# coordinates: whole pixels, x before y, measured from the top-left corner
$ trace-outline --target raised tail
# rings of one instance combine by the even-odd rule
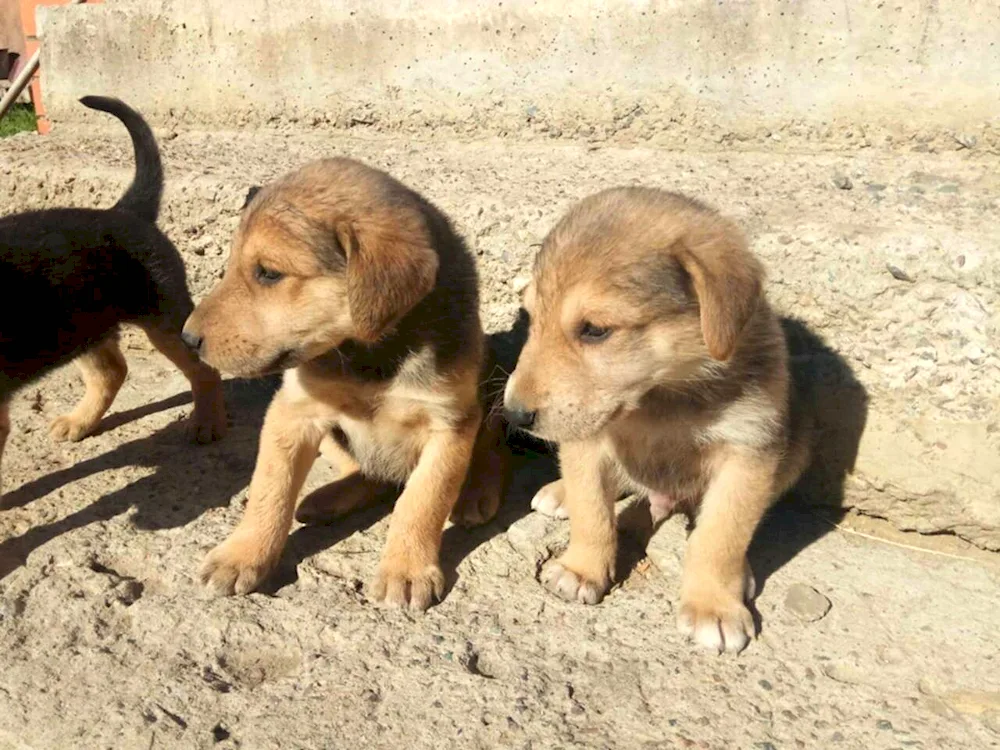
[[[89,108],[109,113],[120,119],[129,132],[133,144],[136,166],[135,176],[128,189],[114,207],[124,209],[153,223],[157,220],[164,185],[163,171],[159,150],[154,136],[150,128],[140,114],[118,99],[99,96],[87,96],[80,99],[81,103]]]

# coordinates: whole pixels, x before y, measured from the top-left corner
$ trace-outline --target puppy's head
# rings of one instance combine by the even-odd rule
[[[576,205],[548,235],[536,259],[533,279],[525,291],[523,304],[531,319],[528,339],[504,393],[508,421],[545,439],[559,441],[591,439],[613,420],[638,407],[641,399],[655,387],[686,388],[722,371],[738,347],[741,333],[754,314],[761,292],[763,271],[734,225],[700,204],[675,194],[643,188],[619,188],[596,194]]]
[[[387,175],[346,158],[316,161],[249,196],[223,278],[192,314],[184,327],[184,339],[210,364],[223,372],[248,377],[297,366],[352,339],[370,343],[378,340],[435,287],[438,263],[421,198]]]

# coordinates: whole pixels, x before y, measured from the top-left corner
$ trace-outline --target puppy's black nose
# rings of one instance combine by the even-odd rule
[[[186,346],[196,353],[200,352],[203,341],[203,337],[188,331],[182,331],[181,336],[182,340]]]
[[[535,422],[537,411],[528,411],[518,405],[515,405],[510,408],[505,408],[504,414],[507,421],[512,425],[518,428],[527,429],[531,427]]]

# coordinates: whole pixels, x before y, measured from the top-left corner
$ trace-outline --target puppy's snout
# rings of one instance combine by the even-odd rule
[[[529,429],[534,423],[536,418],[537,412],[528,410],[521,405],[515,402],[509,402],[504,411],[507,421],[515,427],[523,429]]]
[[[184,344],[194,352],[200,354],[204,338],[202,335],[193,332],[186,329],[181,333],[181,338]]]

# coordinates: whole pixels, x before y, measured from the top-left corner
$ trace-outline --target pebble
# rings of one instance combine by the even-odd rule
[[[838,188],[842,190],[851,190],[853,187],[853,183],[847,175],[837,174],[833,178],[833,184]]]
[[[978,137],[972,134],[960,133],[954,136],[955,141],[962,147],[966,149],[974,149],[978,143]]]
[[[804,584],[798,583],[791,586],[786,594],[785,603],[786,608],[804,621],[811,622],[821,619],[828,613],[832,605],[829,599],[813,588]]]
[[[520,294],[529,284],[531,280],[531,277],[526,275],[518,275],[512,280],[511,285],[515,293]]]
[[[902,269],[893,264],[887,264],[886,268],[891,275],[897,280],[912,283],[916,280]]]

